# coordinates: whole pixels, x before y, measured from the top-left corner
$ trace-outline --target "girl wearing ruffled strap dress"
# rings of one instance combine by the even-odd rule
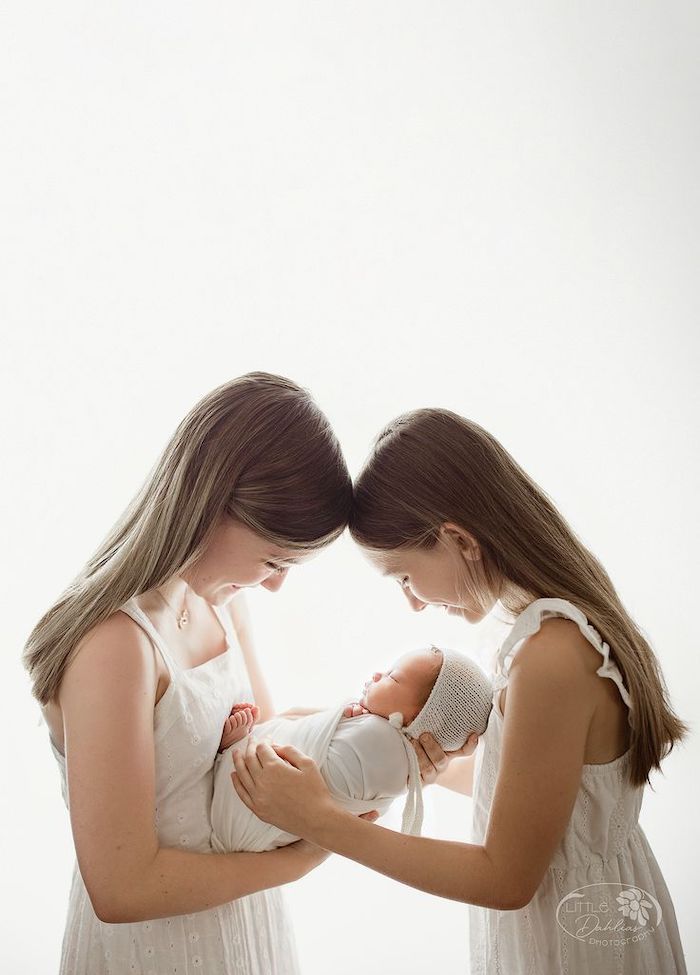
[[[447,410],[423,409],[402,415],[382,430],[356,482],[350,531],[371,564],[400,583],[413,610],[436,606],[475,624],[498,604],[513,626],[494,658],[492,710],[476,749],[468,742],[460,754],[445,755],[430,739],[415,741],[424,778],[473,796],[473,842],[463,843],[403,835],[354,818],[335,806],[313,762],[296,750],[263,743],[236,753],[232,781],[240,797],[260,818],[414,887],[469,904],[471,975],[684,975],[686,967],[670,890],[638,820],[645,785],[673,746],[687,736],[688,726],[674,713],[655,653],[623,604],[602,564],[577,536],[547,496],[494,437],[477,424]]]
[[[186,415],[135,499],[86,566],[30,633],[23,658],[33,680],[32,692],[42,706],[69,811],[76,853],[62,948],[60,975],[205,972],[209,975],[298,975],[295,941],[280,887],[316,867],[328,853],[304,841],[264,853],[216,853],[209,844],[213,769],[224,721],[257,703],[262,721],[273,713],[270,696],[256,659],[242,589],[259,585],[276,592],[292,564],[308,560],[344,531],[350,511],[352,487],[340,448],[328,422],[306,390],[282,377],[253,372],[214,389]]]

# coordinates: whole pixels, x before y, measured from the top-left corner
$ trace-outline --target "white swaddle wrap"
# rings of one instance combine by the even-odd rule
[[[314,759],[335,801],[355,814],[376,810],[383,815],[396,797],[406,791],[410,768],[408,751],[415,758],[415,753],[403,734],[384,718],[371,714],[342,718],[346,704],[296,719],[278,716],[252,728],[251,736],[257,740],[268,740],[280,745],[292,745]],[[291,843],[299,838],[261,820],[241,801],[232,784],[230,774],[235,771],[230,750],[247,746],[249,735],[216,757],[214,769],[214,789],[211,810],[211,845],[216,852],[239,851],[263,852]]]

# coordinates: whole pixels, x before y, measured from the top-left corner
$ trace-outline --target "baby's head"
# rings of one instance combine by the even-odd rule
[[[360,702],[369,711],[388,719],[398,713],[401,717],[401,726],[413,739],[425,732],[431,732],[445,751],[452,751],[462,747],[471,733],[482,734],[486,727],[492,703],[492,684],[480,667],[463,654],[447,649],[430,647],[405,653],[387,671],[374,673],[371,680],[366,683]]]
[[[403,716],[405,725],[413,721],[426,703],[442,665],[443,654],[437,647],[432,647],[425,649],[410,651],[398,658],[388,670],[381,672],[375,672],[370,680],[366,682],[360,703],[371,712],[388,719],[392,713],[400,712]]]

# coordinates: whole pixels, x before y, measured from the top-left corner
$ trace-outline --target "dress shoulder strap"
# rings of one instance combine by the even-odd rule
[[[171,681],[180,670],[180,667],[171,655],[166,646],[164,641],[146,614],[136,603],[133,597],[125,603],[119,609],[135,621],[147,634],[160,653],[166,665]]]
[[[621,696],[630,711],[633,710],[632,701],[617,663],[610,659],[610,647],[602,638],[598,631],[590,624],[582,611],[568,600],[557,598],[542,598],[532,602],[516,619],[509,634],[499,649],[496,659],[496,690],[500,690],[506,683],[511,660],[517,645],[523,640],[539,630],[544,619],[552,617],[566,617],[577,623],[582,633],[603,657],[603,663],[596,672],[599,676],[612,679],[618,687]]]
[[[211,604],[211,607],[223,627],[228,641],[229,647],[234,647],[238,644],[238,640],[230,614],[223,607]]]

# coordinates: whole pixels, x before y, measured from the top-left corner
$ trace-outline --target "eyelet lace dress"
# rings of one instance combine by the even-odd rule
[[[471,975],[687,975],[673,903],[662,874],[638,820],[645,786],[630,786],[626,774],[631,753],[630,749],[609,763],[584,765],[579,789],[569,823],[536,894],[526,907],[508,912],[469,905]],[[472,843],[483,844],[499,766],[504,717],[499,710],[499,695],[508,680],[509,661],[522,640],[538,631],[543,620],[552,616],[572,619],[604,659],[596,674],[614,681],[628,709],[632,702],[617,664],[611,659],[609,646],[576,606],[564,599],[548,598],[535,600],[517,618],[497,654],[492,712],[475,754]]]
[[[94,912],[75,859],[61,954],[60,975],[192,975],[199,972],[216,975],[299,975],[295,941],[282,890],[274,887],[201,912],[116,925],[100,921]],[[130,599],[120,608],[145,630],[163,657],[170,676],[170,683],[154,710],[156,797],[154,820],[161,846],[212,854],[210,815],[213,787],[213,769],[225,719],[235,701],[254,700],[243,657],[227,612],[213,607],[226,633],[227,651],[194,668],[180,668],[145,613]],[[69,805],[65,758],[48,735],[59,766],[63,799]]]

